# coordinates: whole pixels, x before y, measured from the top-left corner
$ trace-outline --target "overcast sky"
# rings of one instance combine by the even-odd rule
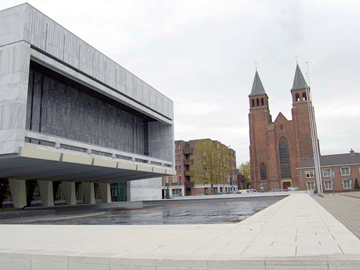
[[[171,1],[133,0],[122,1],[118,0],[97,1],[67,0],[58,1],[48,0],[28,0],[29,3],[174,101],[175,115],[175,140],[186,140],[208,138],[220,141],[237,151],[237,164],[249,160],[248,99],[254,78],[256,61],[261,80],[269,97],[270,111],[274,120],[280,111],[291,121],[291,91],[296,65],[295,55],[298,55],[299,65],[305,77],[309,74],[313,102],[315,109],[319,140],[322,154],[346,153],[352,148],[360,153],[360,90],[360,3],[356,1],[302,1],[280,0],[276,1],[206,0]],[[1,10],[24,2],[17,0],[0,0]]]

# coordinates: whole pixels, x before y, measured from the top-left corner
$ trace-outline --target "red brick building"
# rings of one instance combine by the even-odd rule
[[[356,182],[360,182],[360,154],[351,150],[350,153],[342,154],[326,155],[320,156],[320,165],[324,192],[342,191],[341,192],[354,190]],[[314,165],[313,158],[309,158],[300,165],[298,169],[300,181],[299,187],[303,189],[311,189],[316,190],[316,183]]]
[[[177,196],[177,194],[181,194],[186,196],[190,195],[205,194],[210,194],[211,185],[197,182],[192,180],[188,174],[190,165],[194,160],[194,149],[197,143],[201,142],[204,140],[211,140],[209,139],[201,139],[199,140],[195,140],[185,141],[181,140],[175,141],[175,168],[177,173],[176,177],[169,178],[169,177],[163,178],[163,185],[164,195],[168,194],[171,196]],[[214,185],[214,193],[223,192],[231,192],[237,190],[237,175],[235,151],[232,149],[230,149],[231,155],[231,160],[232,172],[228,176],[224,177],[223,183]]]
[[[251,183],[252,188],[265,191],[275,188],[285,189],[290,186],[300,186],[298,171],[297,169],[300,164],[310,157],[313,157],[309,115],[309,109],[313,109],[309,94],[309,88],[298,65],[297,64],[293,85],[290,91],[292,102],[292,119],[288,120],[280,111],[274,122],[269,109],[269,99],[261,81],[258,72],[256,71],[251,93],[249,96],[249,103],[250,107],[249,116],[250,143]]]

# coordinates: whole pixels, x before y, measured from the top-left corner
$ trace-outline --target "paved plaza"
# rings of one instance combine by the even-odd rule
[[[349,193],[345,193],[325,194],[323,198],[316,196],[313,198],[323,207],[346,227],[358,237],[360,238],[360,192],[353,192]]]
[[[47,269],[65,269],[69,270],[82,269],[116,270],[121,269],[249,269],[359,269],[360,261],[360,240],[312,198],[304,193],[296,193],[289,196],[239,223],[226,224],[182,225],[109,225],[105,226],[39,225],[0,225],[0,269],[20,269],[24,270]]]

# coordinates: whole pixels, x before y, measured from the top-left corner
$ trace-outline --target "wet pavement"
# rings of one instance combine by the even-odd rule
[[[202,200],[172,200],[145,202],[135,205],[136,209],[132,209],[130,205],[125,209],[122,207],[116,207],[117,203],[109,204],[106,209],[104,203],[101,207],[91,206],[74,209],[70,207],[55,207],[51,210],[29,209],[14,213],[0,214],[0,224],[37,224],[70,225],[145,225],[168,224],[215,224],[239,222],[247,218],[284,198],[286,195],[282,196],[250,197],[224,198],[218,198]]]

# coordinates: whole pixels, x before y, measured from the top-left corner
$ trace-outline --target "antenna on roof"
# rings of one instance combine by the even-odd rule
[[[311,86],[310,80],[310,76],[308,62],[306,62],[307,70],[307,78],[308,76],[307,80],[308,78],[308,84],[310,88]]]
[[[296,59],[296,63],[298,64],[298,57],[300,56],[296,55],[295,56],[294,58]]]
[[[257,67],[258,63],[255,61],[254,65],[255,63],[255,68],[257,72]]]

